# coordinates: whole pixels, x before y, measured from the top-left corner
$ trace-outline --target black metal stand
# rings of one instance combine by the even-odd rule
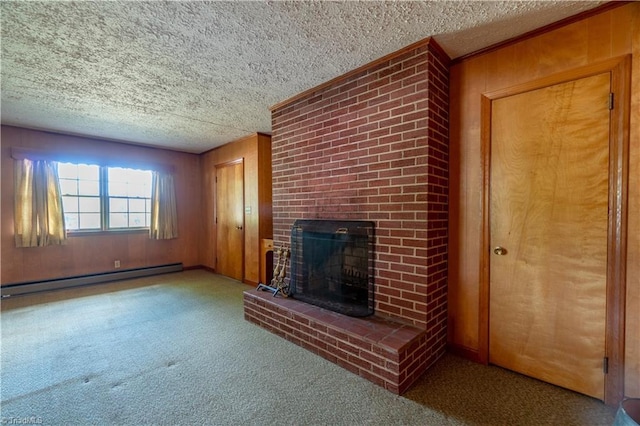
[[[273,296],[274,298],[281,289],[266,285],[266,284],[259,283],[259,284],[256,290],[258,290],[269,291],[273,293]]]
[[[271,291],[274,297],[280,292],[284,297],[288,297],[289,287],[287,277],[285,279],[287,258],[289,257],[290,250],[283,246],[276,252],[278,256],[275,268],[274,266],[273,278],[270,286],[265,284],[259,283],[259,284],[256,290]]]

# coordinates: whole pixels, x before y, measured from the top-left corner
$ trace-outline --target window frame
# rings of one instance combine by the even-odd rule
[[[151,224],[150,216],[148,225],[141,227],[128,227],[110,228],[109,216],[110,198],[133,199],[138,199],[145,200],[149,200],[149,217],[151,208],[153,177],[151,177],[149,197],[133,197],[115,196],[111,197],[109,194],[109,169],[120,168],[130,170],[138,170],[153,173],[153,169],[147,169],[118,166],[108,166],[97,164],[92,164],[79,162],[60,161],[57,163],[79,165],[83,164],[98,167],[99,190],[100,218],[100,229],[66,229],[67,237],[82,236],[88,236],[122,234],[149,233]],[[81,194],[72,195],[66,194],[61,191],[61,197],[70,196],[81,197]],[[129,210],[126,214],[129,215]]]

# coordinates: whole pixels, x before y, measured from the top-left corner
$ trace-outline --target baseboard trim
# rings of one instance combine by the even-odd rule
[[[212,273],[216,273],[215,269],[204,265],[199,265],[198,267]]]
[[[254,281],[245,279],[245,280],[241,281],[245,284],[253,287],[257,287],[259,283]]]
[[[110,272],[95,274],[78,276],[49,280],[18,283],[2,286],[0,290],[1,297],[5,298],[18,295],[23,295],[38,292],[56,290],[66,288],[89,285],[148,276],[182,271],[183,267],[182,263],[176,263],[163,265]]]
[[[461,345],[456,344],[448,342],[446,350],[450,353],[467,359],[477,363],[486,364],[481,358],[478,351],[475,349],[468,348]]]

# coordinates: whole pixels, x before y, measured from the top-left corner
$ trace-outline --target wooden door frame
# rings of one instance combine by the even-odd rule
[[[478,349],[478,361],[488,364],[489,354],[490,230],[490,197],[491,127],[492,101],[502,98],[607,72],[611,73],[611,90],[614,94],[609,139],[609,202],[610,212],[608,218],[605,353],[608,358],[608,372],[605,376],[604,403],[615,406],[624,398],[624,386],[625,314],[628,187],[629,141],[631,81],[631,55],[625,55],[594,64],[563,72],[512,87],[484,93],[481,98],[481,128],[482,218],[479,296]]]
[[[216,259],[214,271],[216,270],[218,265],[217,259],[218,253],[218,226],[217,222],[218,212],[218,190],[217,173],[220,168],[241,164],[243,172],[242,197],[243,211],[242,220],[243,218],[242,228],[242,251],[241,255],[242,259],[242,272],[241,281],[244,282],[245,276],[245,247],[246,243],[245,238],[244,207],[245,203],[244,184],[244,158],[243,157],[217,164],[213,167],[215,171],[214,176],[214,217],[215,233]]]

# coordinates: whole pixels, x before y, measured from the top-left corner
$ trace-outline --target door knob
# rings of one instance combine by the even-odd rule
[[[493,251],[494,253],[495,254],[500,256],[505,255],[507,254],[507,250],[505,248],[498,246],[499,247],[495,247]]]
[[[244,228],[241,226],[236,226],[236,229],[241,230]]]

